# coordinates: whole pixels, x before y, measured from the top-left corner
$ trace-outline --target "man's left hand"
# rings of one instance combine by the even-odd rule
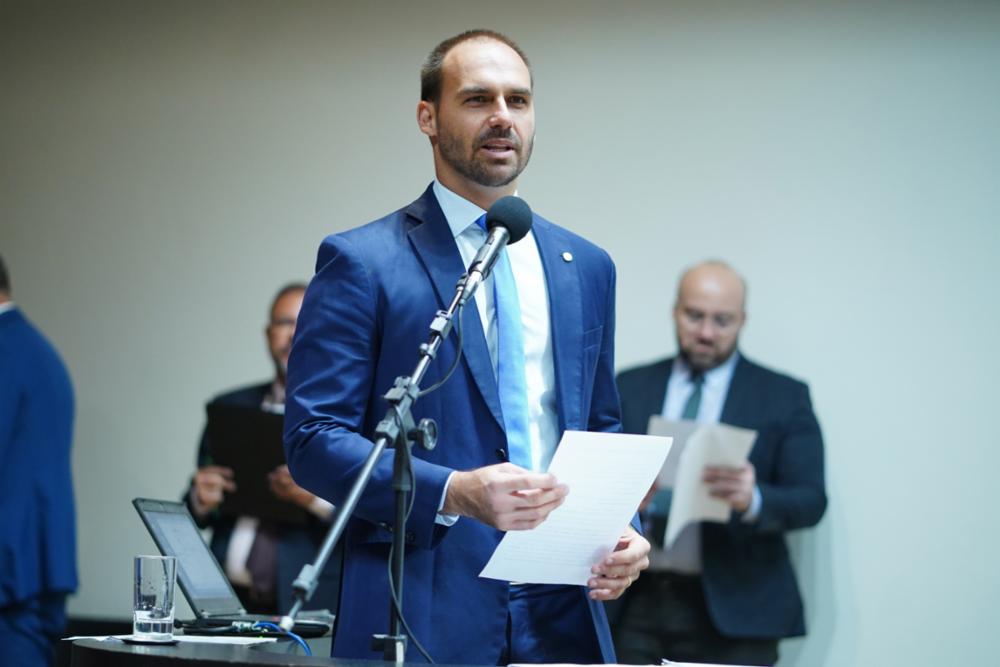
[[[751,504],[755,482],[755,468],[751,463],[747,462],[739,467],[715,466],[706,466],[703,475],[703,481],[708,485],[709,493],[713,496],[727,501],[734,510],[745,513]]]
[[[593,577],[588,581],[589,597],[595,600],[613,600],[619,598],[630,585],[639,577],[639,573],[649,566],[648,556],[650,549],[650,543],[629,525],[619,541],[614,552],[602,562],[592,568]]]

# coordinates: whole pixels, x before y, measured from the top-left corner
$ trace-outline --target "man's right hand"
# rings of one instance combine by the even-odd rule
[[[198,469],[194,477],[193,488],[194,498],[196,507],[204,514],[214,510],[221,503],[226,492],[232,492],[236,490],[236,486],[233,480],[233,470],[227,467],[217,466],[206,466]]]
[[[542,523],[552,511],[562,504],[569,490],[567,486],[559,484],[554,475],[546,473],[535,473],[510,463],[502,463],[472,470],[456,472],[451,478],[442,512],[446,514],[456,514],[474,518],[501,531],[532,529]]]

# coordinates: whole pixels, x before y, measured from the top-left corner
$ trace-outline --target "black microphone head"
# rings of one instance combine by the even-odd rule
[[[532,225],[532,213],[530,207],[524,200],[514,196],[504,196],[496,201],[489,209],[486,215],[486,225],[488,230],[498,226],[505,227],[509,233],[508,245],[521,240],[529,231]]]

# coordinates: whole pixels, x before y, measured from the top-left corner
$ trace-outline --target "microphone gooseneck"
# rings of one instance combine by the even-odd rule
[[[470,265],[466,274],[460,282],[458,288],[461,293],[460,305],[464,306],[473,295],[483,281],[488,278],[496,261],[505,246],[521,240],[530,230],[532,223],[532,213],[528,204],[518,197],[506,196],[497,200],[486,213],[487,238]]]

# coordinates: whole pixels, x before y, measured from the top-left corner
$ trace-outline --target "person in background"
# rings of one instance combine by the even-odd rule
[[[292,602],[292,583],[303,565],[313,560],[325,535],[334,506],[297,485],[284,464],[269,474],[270,488],[276,499],[291,502],[303,508],[309,514],[306,524],[266,521],[247,516],[234,517],[218,512],[226,493],[235,490],[232,469],[211,464],[209,432],[205,428],[198,450],[198,466],[186,498],[189,508],[198,525],[212,528],[211,548],[246,609],[252,613],[275,614],[288,612]],[[281,288],[273,299],[265,332],[268,349],[275,367],[275,377],[267,382],[230,391],[213,399],[213,403],[250,408],[277,414],[284,414],[286,371],[297,319],[305,290],[305,284],[293,283]],[[336,610],[339,585],[340,553],[339,549],[331,558],[309,603],[309,608]]]
[[[738,349],[739,335],[746,321],[744,280],[727,263],[709,260],[686,271],[681,278],[673,312],[678,348],[678,356],[620,373],[618,379],[624,432],[645,434],[650,415],[743,427],[759,432],[747,463],[739,467],[706,467],[702,476],[712,495],[728,502],[733,511],[729,523],[704,522],[685,527],[667,552],[655,547],[650,570],[623,598],[615,626],[616,643],[622,663],[653,664],[663,659],[724,664],[772,665],[778,660],[778,639],[805,634],[803,608],[784,538],[786,532],[815,525],[826,511],[822,438],[806,384],[749,361]],[[669,490],[660,490],[644,510],[647,535],[656,547],[662,547],[670,504]]]
[[[3,515],[0,525],[0,663],[5,667],[35,667],[54,663],[54,644],[66,626],[65,599],[77,589],[75,514],[70,458],[74,418],[74,392],[66,366],[53,346],[11,300],[11,287],[6,267],[0,257],[0,509]]]

